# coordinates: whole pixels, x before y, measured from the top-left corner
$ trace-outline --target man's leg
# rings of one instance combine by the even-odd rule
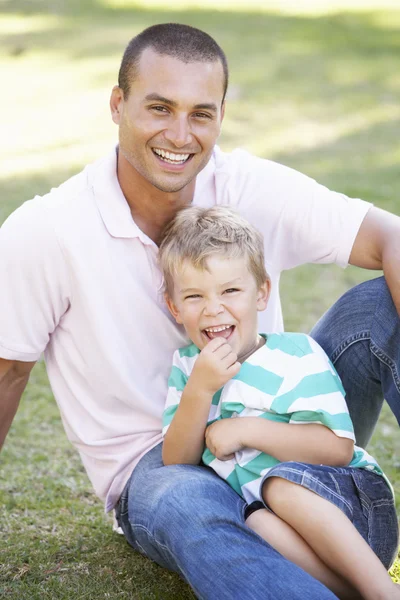
[[[177,572],[190,584],[198,598],[206,600],[231,600],[236,597],[245,600],[332,600],[336,597],[324,586],[301,569],[284,558],[244,524],[244,502],[228,485],[208,468],[184,465],[163,466],[161,456],[161,444],[144,456],[136,467],[120,502],[119,521],[127,538],[136,549],[161,565]]]
[[[341,378],[346,392],[346,399],[355,430],[357,445],[365,448],[371,437],[382,407],[384,397],[400,424],[400,320],[384,278],[381,277],[361,284],[350,290],[345,294],[329,309],[312,330],[310,335],[320,344],[331,359]]]

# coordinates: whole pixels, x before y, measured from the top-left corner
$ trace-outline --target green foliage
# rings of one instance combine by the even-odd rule
[[[0,0],[0,67],[6,90],[1,96],[2,134],[0,141],[0,223],[23,201],[60,183],[115,143],[116,133],[108,115],[108,92],[115,82],[121,54],[127,41],[144,27],[157,22],[180,21],[208,30],[226,50],[231,67],[231,83],[221,145],[226,150],[239,146],[307,173],[330,187],[353,196],[359,196],[393,212],[400,213],[398,182],[400,99],[400,78],[398,69],[400,10],[331,11],[290,15],[276,9],[257,12],[254,2],[234,2],[238,12],[229,12],[229,3],[214,1],[215,10],[186,9],[168,10],[145,10],[143,2],[83,0]],[[130,598],[137,600],[195,598],[180,578],[131,553],[123,539],[112,533],[110,520],[93,494],[78,457],[66,439],[42,363],[36,365],[0,459],[0,596],[15,600]],[[308,331],[325,309],[346,289],[372,275],[353,268],[343,271],[335,267],[306,266],[284,274],[281,290],[287,329]],[[400,505],[400,437],[395,420],[386,406],[369,449],[394,483]],[[392,569],[392,577],[400,583],[400,561]]]

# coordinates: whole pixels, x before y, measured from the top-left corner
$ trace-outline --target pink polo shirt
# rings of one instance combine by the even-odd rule
[[[162,414],[167,390],[167,380],[174,350],[188,342],[182,328],[176,325],[165,305],[162,294],[162,279],[157,264],[157,247],[135,224],[116,177],[116,153],[114,148],[111,153],[46,195],[27,202],[8,218],[0,232],[0,358],[34,362],[44,352],[50,382],[68,438],[76,446],[97,495],[104,500],[107,512],[113,508],[132,470],[142,455],[161,441]],[[266,311],[260,315],[260,331],[281,331],[283,326],[279,295],[279,277],[282,270],[307,262],[335,262],[345,267],[359,227],[370,205],[330,191],[309,178],[281,165],[254,157],[241,150],[226,155],[216,147],[212,158],[197,178],[194,204],[205,206],[225,204],[236,208],[264,234],[266,265],[272,280],[272,296]]]

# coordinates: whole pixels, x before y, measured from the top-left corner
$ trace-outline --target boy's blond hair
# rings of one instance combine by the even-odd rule
[[[211,208],[191,207],[179,211],[175,217],[167,226],[163,232],[159,252],[159,263],[165,279],[165,292],[172,297],[174,277],[185,261],[200,269],[207,269],[207,261],[210,256],[218,255],[230,258],[235,258],[247,257],[249,269],[253,275],[259,288],[268,278],[264,263],[264,249],[262,235],[246,220],[233,210],[226,207],[216,206]]]

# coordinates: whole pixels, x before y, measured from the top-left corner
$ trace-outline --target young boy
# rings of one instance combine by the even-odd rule
[[[400,598],[400,588],[392,582],[386,571],[394,558],[398,543],[398,527],[391,487],[375,460],[363,450],[354,446],[354,435],[340,380],[327,356],[312,338],[303,334],[258,334],[257,313],[266,308],[270,291],[270,282],[264,266],[263,243],[261,236],[247,221],[229,209],[218,207],[207,209],[192,207],[180,212],[166,230],[160,248],[160,264],[164,274],[166,303],[175,320],[184,327],[193,344],[175,351],[164,417],[163,459],[165,464],[198,464],[201,460],[229,483],[247,501],[246,524],[284,555],[326,585],[340,598],[391,599]]]

